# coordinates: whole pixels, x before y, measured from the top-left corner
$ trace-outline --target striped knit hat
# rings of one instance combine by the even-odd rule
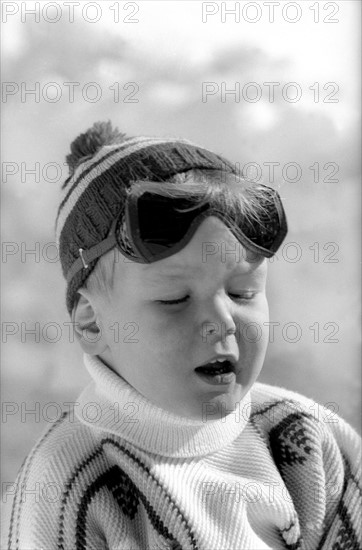
[[[56,237],[63,274],[67,281],[66,305],[70,315],[76,302],[76,294],[93,270],[99,258],[71,276],[69,269],[80,256],[82,250],[87,250],[107,237],[115,218],[120,212],[125,202],[126,190],[134,181],[141,180],[162,182],[179,173],[193,169],[224,170],[235,173],[235,168],[230,162],[218,155],[183,139],[150,137],[128,137],[114,129],[109,122],[95,124],[71,144],[71,154],[66,157],[70,174],[62,188],[63,193],[56,221]]]

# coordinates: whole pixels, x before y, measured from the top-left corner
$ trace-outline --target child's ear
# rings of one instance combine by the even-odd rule
[[[104,352],[107,346],[104,335],[97,321],[97,314],[94,306],[87,291],[80,289],[78,291],[79,295],[79,299],[72,312],[72,320],[76,337],[78,340],[84,352],[91,355],[98,355],[103,352]]]

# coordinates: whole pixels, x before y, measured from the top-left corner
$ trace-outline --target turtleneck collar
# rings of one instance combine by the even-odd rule
[[[154,404],[142,395],[97,357],[85,354],[84,363],[92,379],[91,383],[83,390],[77,400],[79,404],[74,412],[79,420],[93,428],[112,433],[148,452],[170,457],[180,457],[189,458],[208,454],[221,449],[234,440],[243,430],[248,421],[250,413],[250,391],[238,404],[235,411],[220,419],[211,421],[193,420],[171,413]]]

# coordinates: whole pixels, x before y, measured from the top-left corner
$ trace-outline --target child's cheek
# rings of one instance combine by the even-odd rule
[[[238,341],[246,343],[259,344],[263,347],[268,342],[269,326],[269,312],[268,303],[265,295],[261,295],[254,303],[239,309],[238,313],[237,328]]]
[[[237,312],[236,313],[239,320],[244,323],[257,322],[263,323],[268,321],[269,317],[269,311],[268,302],[265,293],[260,293],[251,301],[246,303],[237,308]]]
[[[189,338],[188,329],[189,323],[185,322],[185,315],[179,312],[174,314],[156,311],[152,310],[148,315],[143,315],[141,319],[137,318],[137,332],[136,337],[138,341],[138,351],[141,353],[154,354],[159,357],[164,354],[169,354],[170,350],[175,351],[179,347],[184,347]]]
[[[178,312],[174,314],[165,315],[154,323],[152,330],[161,338],[170,342],[183,342],[187,341],[191,333],[194,329],[193,325],[192,316],[187,313],[189,312]]]

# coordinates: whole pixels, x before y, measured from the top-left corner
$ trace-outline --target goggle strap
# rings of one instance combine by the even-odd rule
[[[69,270],[67,274],[67,282],[69,283],[76,273],[82,269],[88,269],[91,262],[100,257],[113,248],[117,244],[114,232],[112,231],[108,237],[99,243],[87,250],[79,248],[79,257],[73,264]]]

